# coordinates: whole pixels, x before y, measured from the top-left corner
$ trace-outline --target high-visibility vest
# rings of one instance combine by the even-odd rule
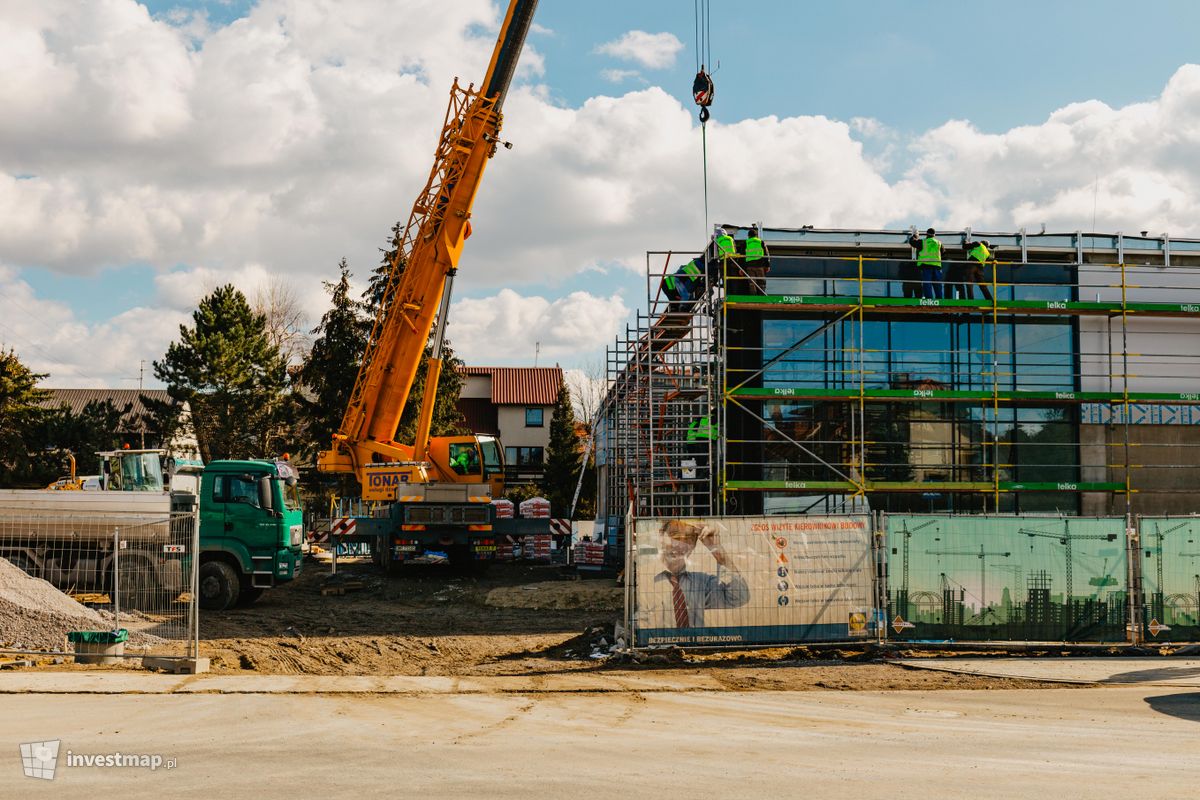
[[[708,440],[714,440],[718,438],[718,434],[717,425],[710,423],[709,416],[705,416],[693,421],[689,426],[687,437],[687,441]]]
[[[985,263],[991,255],[991,253],[987,247],[981,243],[979,243],[969,251],[969,256],[976,259],[979,263]]]
[[[731,256],[736,255],[736,251],[733,238],[727,234],[717,236],[716,240],[717,252],[718,257],[725,256]]]
[[[746,239],[745,248],[746,262],[749,263],[760,259],[765,256],[765,250],[761,238],[757,237],[750,237]]]
[[[918,264],[934,266],[940,269],[942,260],[942,243],[933,236],[929,236],[923,240],[922,247],[917,259]]]

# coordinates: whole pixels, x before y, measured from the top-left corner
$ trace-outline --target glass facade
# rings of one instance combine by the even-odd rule
[[[1068,483],[1079,481],[1079,418],[1076,404],[992,404],[992,391],[1075,392],[1079,387],[1077,321],[1070,316],[994,315],[985,309],[964,309],[959,313],[842,314],[840,310],[806,310],[794,305],[785,312],[761,312],[761,358],[740,370],[731,365],[728,382],[798,395],[762,401],[762,481],[827,481],[845,477],[906,484],[903,491],[871,492],[871,507],[896,512],[1078,512],[1078,493],[1047,491],[1002,493],[998,500],[989,491],[955,491],[938,484],[1007,482]],[[831,304],[844,305],[859,292],[857,260],[777,258],[767,285],[767,294],[831,298]],[[1074,284],[1071,265],[1001,266],[997,281],[1020,280],[1021,285],[996,287],[998,299],[1059,301],[1072,299]],[[863,296],[902,297],[901,265],[911,262],[863,261]],[[922,391],[937,391],[938,400],[869,399],[859,408],[858,391],[891,390],[906,398]],[[795,492],[766,495],[764,509],[797,510]],[[968,398],[944,398],[944,390],[982,393]]]

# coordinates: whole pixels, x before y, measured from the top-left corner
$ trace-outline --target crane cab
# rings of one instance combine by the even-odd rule
[[[494,436],[449,436],[431,438],[429,448],[429,459],[433,464],[439,480],[452,483],[487,484],[489,496],[500,497],[504,491],[504,467],[502,450]]]

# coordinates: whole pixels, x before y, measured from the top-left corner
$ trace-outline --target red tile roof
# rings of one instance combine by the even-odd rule
[[[467,366],[462,369],[463,374],[469,376],[491,376],[491,402],[498,405],[510,405],[548,406],[556,404],[558,392],[564,381],[562,368],[508,367],[475,367]]]

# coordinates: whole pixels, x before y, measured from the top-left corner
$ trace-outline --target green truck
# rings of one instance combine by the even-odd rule
[[[218,460],[205,465],[199,477],[200,535],[199,599],[202,609],[217,610],[253,603],[266,589],[297,577],[302,565],[303,517],[295,470],[288,461],[243,460]]]
[[[254,602],[267,588],[292,580],[301,572],[303,519],[295,469],[285,460],[218,460],[207,464],[166,458],[163,450],[123,450],[99,452],[101,475],[64,478],[45,490],[0,490],[0,555],[30,574],[75,592],[109,592],[112,584],[115,561],[121,569],[121,592],[130,606],[145,606],[184,591],[190,562],[187,544],[195,534],[176,512],[199,512],[199,601],[202,609],[221,610]],[[178,544],[177,555],[163,556],[163,540]],[[114,530],[122,531],[119,559],[114,551]]]

